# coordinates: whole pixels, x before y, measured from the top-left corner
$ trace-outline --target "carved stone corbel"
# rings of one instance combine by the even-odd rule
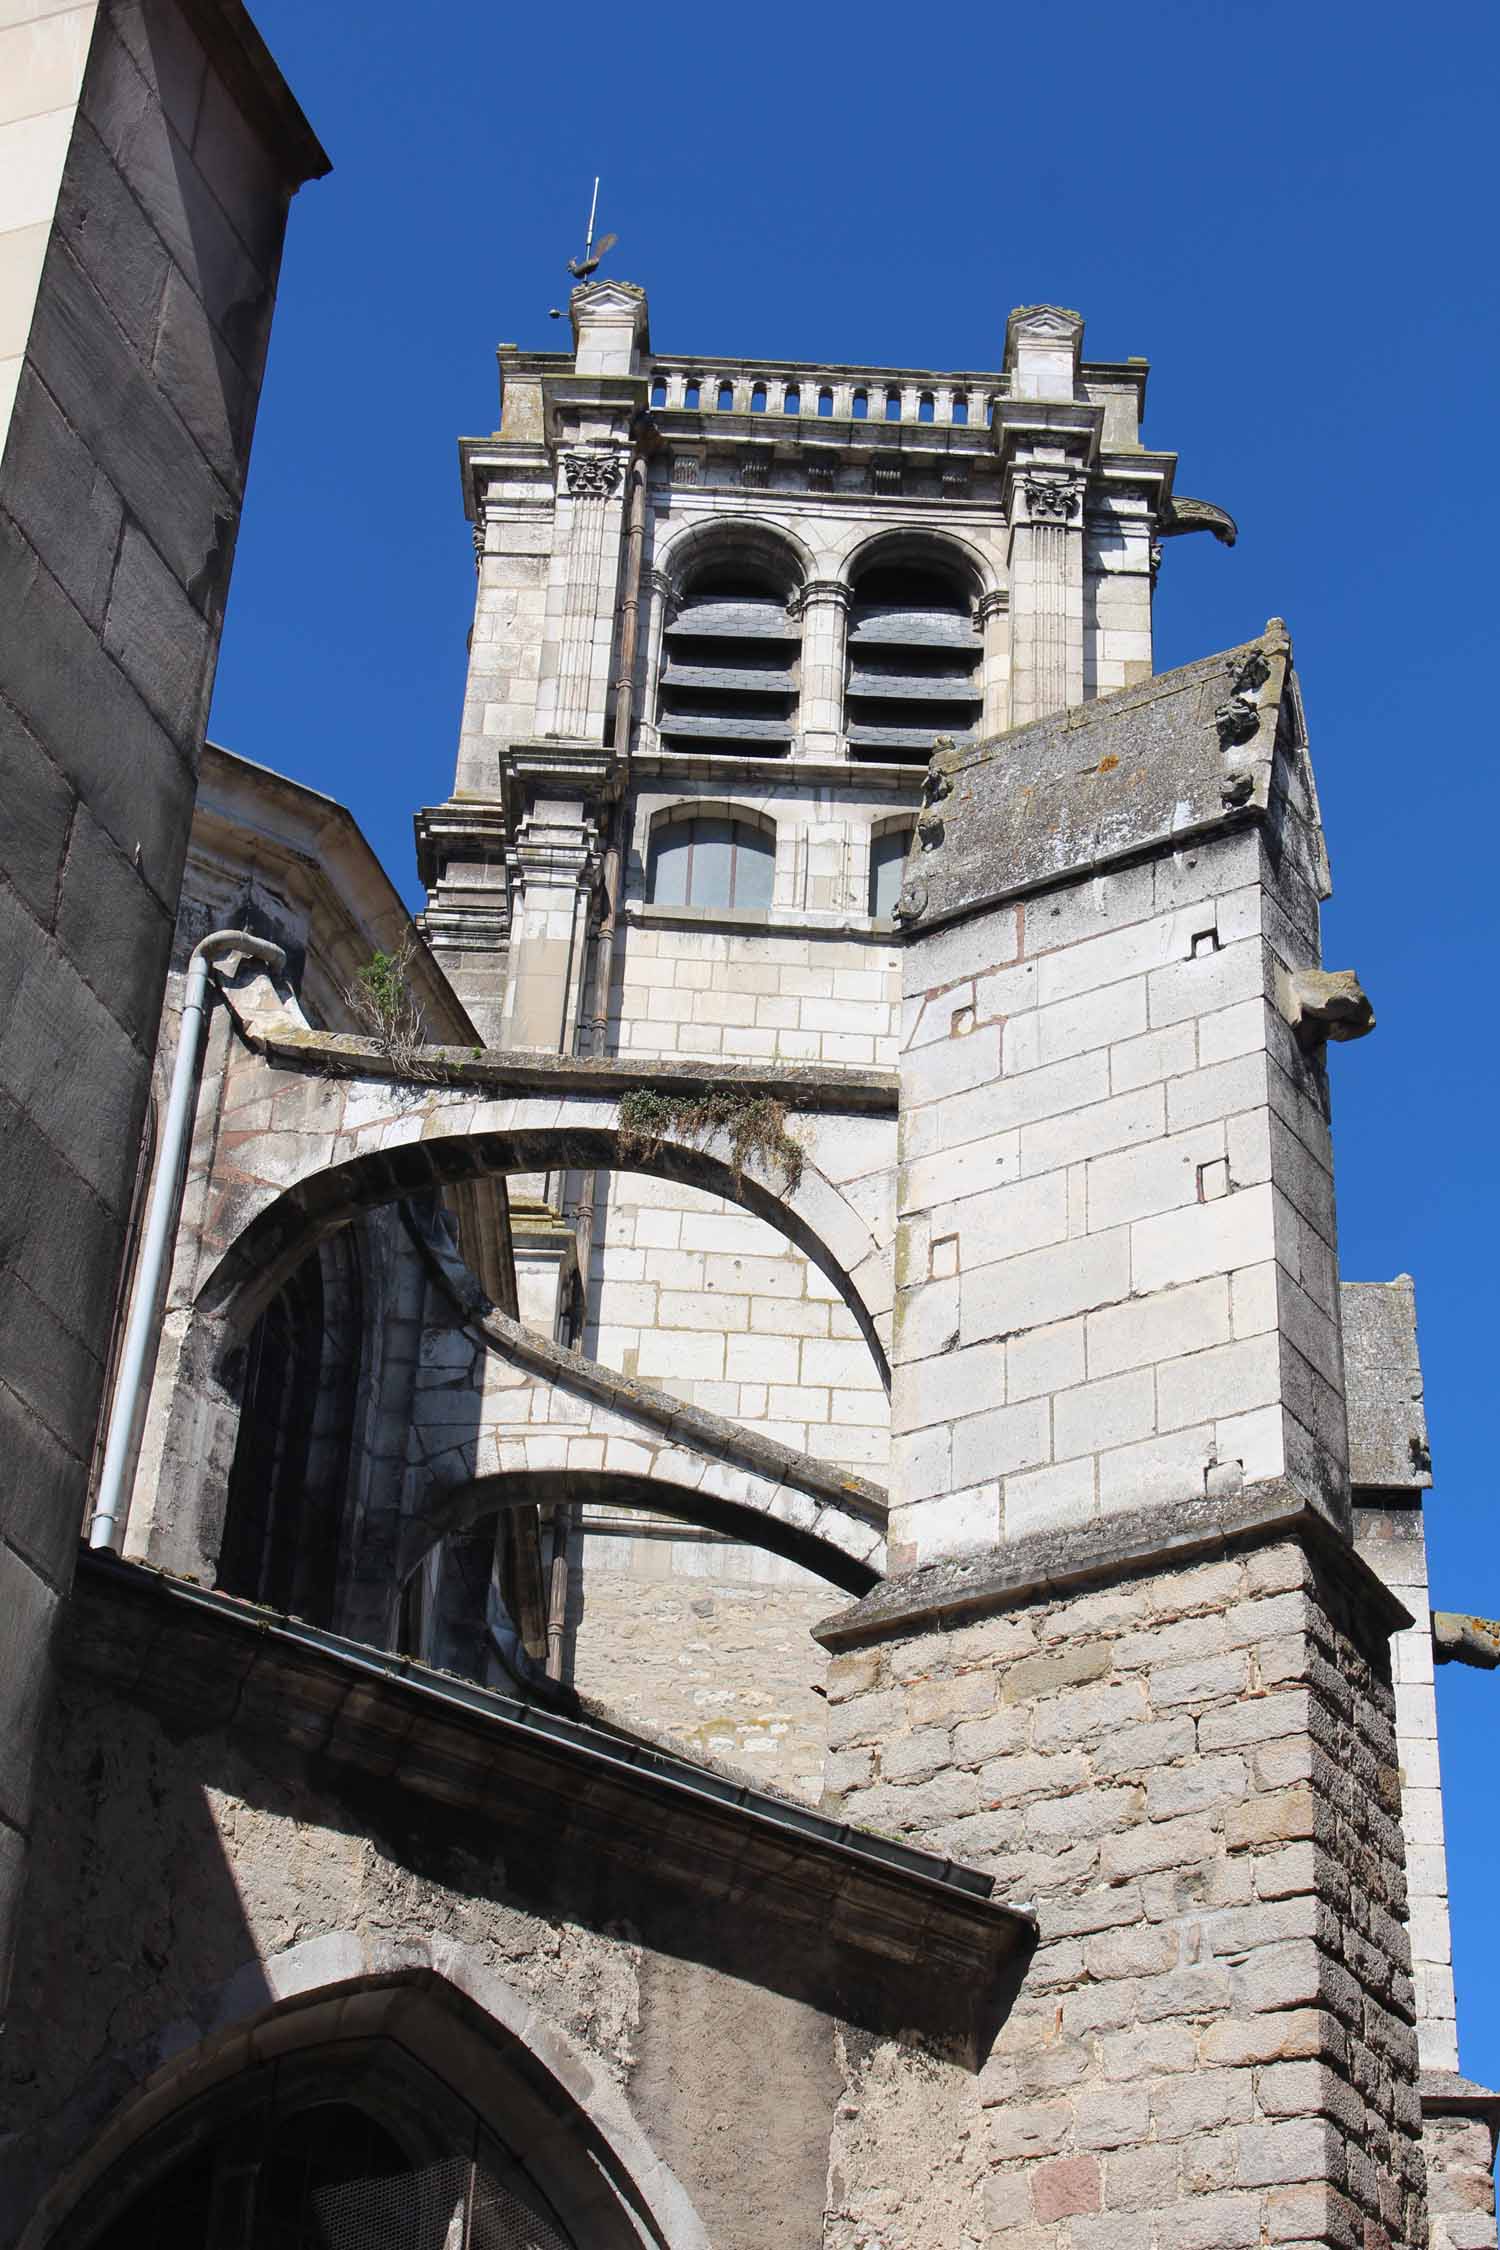
[[[1374,1007],[1351,970],[1331,972],[1313,968],[1301,968],[1282,972],[1278,978],[1278,1005],[1304,1052],[1310,1052],[1328,1040],[1345,1041],[1363,1037],[1375,1027]]]
[[[1500,1669],[1500,1622],[1474,1615],[1433,1611],[1430,1616],[1434,1663],[1457,1662],[1484,1669]]]

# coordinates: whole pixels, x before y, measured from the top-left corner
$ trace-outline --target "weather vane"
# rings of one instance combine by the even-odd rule
[[[600,179],[596,175],[593,186],[593,193],[582,259],[571,259],[567,261],[568,270],[579,283],[586,281],[596,270],[603,258],[616,243],[619,236],[610,232],[600,239],[596,248],[594,242],[594,229],[597,212]],[[548,317],[554,319],[563,318],[561,308],[551,308]]]
[[[600,181],[597,175],[594,184],[583,258],[568,260],[568,269],[579,282],[584,281],[595,271],[602,259],[619,239],[615,233],[604,234],[595,249],[594,236]]]

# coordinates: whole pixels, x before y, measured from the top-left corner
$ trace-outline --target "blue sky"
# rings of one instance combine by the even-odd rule
[[[594,172],[604,175],[600,222],[622,238],[606,269],[647,286],[659,349],[956,367],[997,365],[1008,308],[1045,299],[1084,311],[1090,355],[1151,359],[1147,441],[1180,452],[1179,489],[1229,508],[1242,530],[1232,554],[1199,537],[1168,547],[1157,608],[1159,666],[1188,661],[1287,617],[1302,673],[1337,887],[1324,927],[1329,965],[1357,967],[1380,1015],[1375,1036],[1333,1055],[1343,1269],[1352,1278],[1416,1274],[1437,1479],[1429,1520],[1436,1602],[1500,1615],[1490,1487],[1497,1375],[1485,1308],[1495,1257],[1495,1046],[1485,995],[1496,952],[1493,478],[1485,431],[1498,338],[1493,281],[1496,11],[1476,5],[1078,5],[1063,9],[605,10],[253,0],[254,14],[336,165],[295,206],[213,714],[215,739],[343,798],[415,904],[410,812],[450,789],[474,574],[454,440],[495,424],[497,341],[554,350]],[[1489,1903],[1500,1842],[1500,1678],[1448,1667],[1440,1685],[1464,2067],[1500,2082],[1500,1931]]]

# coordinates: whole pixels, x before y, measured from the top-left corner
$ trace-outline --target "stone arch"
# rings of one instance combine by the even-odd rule
[[[992,562],[979,547],[952,530],[913,526],[896,526],[880,530],[871,535],[858,536],[839,560],[834,573],[841,583],[852,590],[861,576],[870,569],[908,563],[955,571],[963,578],[974,604],[1001,588]]]
[[[260,1178],[242,1188],[237,1200],[243,1220],[197,1293],[197,1310],[232,1339],[243,1333],[303,1255],[359,1211],[493,1173],[532,1173],[566,1164],[585,1170],[641,1171],[696,1187],[741,1205],[793,1242],[830,1281],[859,1325],[887,1389],[890,1383],[887,1344],[893,1293],[888,1211],[881,1232],[817,1160],[832,1155],[834,1136],[870,1119],[796,1112],[794,1122],[815,1128],[799,1183],[780,1194],[747,1169],[737,1176],[727,1151],[666,1140],[653,1152],[623,1151],[615,1102],[525,1095],[499,1102],[452,1088],[457,1097],[446,1109],[425,1105],[394,1118],[388,1112],[336,1137],[344,1160],[316,1164],[278,1187]],[[287,1132],[286,1139],[317,1151],[326,1137]],[[237,1153],[247,1173],[255,1160],[247,1148]],[[816,1146],[819,1125],[828,1147]]]
[[[670,597],[679,598],[698,570],[721,559],[751,559],[767,569],[788,597],[817,573],[816,559],[802,538],[791,527],[759,516],[727,514],[696,518],[669,531],[653,555],[654,568],[665,578]]]
[[[162,2027],[150,2041],[107,2058],[56,2122],[46,2160],[53,2182],[36,2204],[16,2250],[69,2250],[88,2241],[146,2180],[151,2146],[196,2101],[275,2058],[314,2053],[340,2040],[391,2038],[503,2141],[516,2127],[513,2104],[539,2134],[544,2186],[581,2242],[626,2247],[643,2241],[661,2250],[709,2250],[707,2232],[682,2184],[653,2149],[604,2061],[540,2014],[534,2002],[461,1942],[340,1930],[302,1941],[199,1995],[193,2021],[201,2036],[184,2044],[182,2024]],[[565,2158],[585,2147],[593,2161],[568,2167]],[[119,2203],[110,2194],[115,2180],[124,2180]]]
[[[555,1502],[609,1504],[667,1514],[784,1556],[858,1598],[880,1581],[884,1556],[881,1529],[869,1519],[797,1491],[715,1463],[696,1485],[682,1475],[691,1457],[660,1456],[640,1471],[568,1468],[540,1458],[548,1439],[540,1432],[536,1462],[521,1459],[508,1471],[432,1489],[425,1511],[407,1525],[396,1573],[402,1587],[440,1539],[502,1509]]]

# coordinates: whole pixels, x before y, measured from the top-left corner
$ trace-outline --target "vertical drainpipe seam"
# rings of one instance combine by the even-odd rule
[[[128,1515],[132,1444],[139,1401],[158,1343],[160,1290],[180,1217],[185,1157],[193,1113],[208,992],[209,963],[216,955],[233,951],[248,956],[278,975],[285,969],[284,949],[243,931],[218,930],[203,938],[190,954],[178,1042],[158,1158],[109,1421],[108,1435],[89,1535],[90,1548],[121,1551]]]

